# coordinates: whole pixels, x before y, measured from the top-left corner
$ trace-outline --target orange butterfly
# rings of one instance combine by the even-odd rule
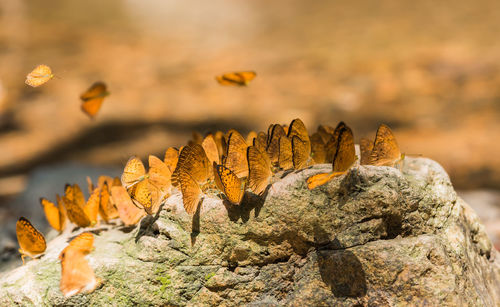
[[[291,138],[292,148],[292,154],[293,166],[295,170],[301,169],[305,167],[309,164],[310,158],[310,143],[308,143],[300,139],[297,135],[293,135],[292,140]]]
[[[218,151],[218,147],[212,134],[208,134],[205,138],[201,144],[207,156],[210,163],[214,162],[219,163],[220,159],[220,156]]]
[[[146,214],[143,208],[139,208],[135,206],[126,189],[122,186],[112,186],[111,189],[111,196],[117,208],[120,218],[126,226],[132,225],[136,225]]]
[[[224,166],[231,170],[239,178],[248,177],[248,164],[246,156],[247,152],[247,144],[244,138],[235,130],[230,130],[227,145],[227,149],[226,158],[224,162]]]
[[[16,233],[18,241],[20,247],[19,251],[24,265],[24,257],[28,256],[32,258],[36,258],[44,253],[46,249],[46,242],[44,237],[25,217],[20,217],[16,224]]]
[[[279,141],[282,136],[286,136],[286,134],[282,126],[278,124],[276,124],[271,127],[270,127],[268,135],[268,141],[266,150],[268,154],[272,164],[278,163],[279,157]]]
[[[404,154],[401,154],[399,147],[393,134],[390,128],[384,124],[381,124],[378,128],[368,164],[378,166],[394,166],[398,162],[404,159]]]
[[[85,211],[89,212],[94,210],[96,207],[95,198],[89,203],[92,208],[90,211],[90,207],[86,210],[84,210],[85,205],[85,201],[84,196],[79,186],[76,184],[72,186],[72,185],[67,184],[65,188],[65,196],[62,197],[62,202],[66,208],[68,219],[73,223],[81,227],[87,227],[91,225],[95,221],[91,221],[89,217]],[[97,204],[97,210],[98,208],[98,202]]]
[[[290,169],[294,167],[293,162],[292,142],[291,142],[289,138],[285,136],[282,136],[279,140],[279,150],[278,163],[280,168],[284,170],[286,170]]]
[[[311,189],[324,184],[328,182],[332,179],[343,174],[347,173],[348,169],[353,166],[357,158],[355,152],[354,140],[352,131],[349,127],[345,126],[340,132],[335,155],[332,167],[332,172],[328,173],[322,173],[314,175],[307,179],[308,188]]]
[[[47,220],[51,226],[51,227],[60,232],[64,230],[66,223],[66,210],[58,194],[57,196],[57,208],[55,204],[44,198],[40,198],[40,202],[44,210],[45,215]]]
[[[240,204],[242,200],[244,195],[245,187],[244,181],[237,177],[235,173],[228,168],[222,165],[218,165],[218,164],[214,162],[213,166],[215,182],[219,190],[224,193],[229,201],[233,204],[238,205]]]
[[[217,76],[216,77],[217,82],[222,85],[230,85],[245,86],[256,77],[256,73],[252,71],[242,71],[244,72],[239,72],[227,73]]]
[[[147,176],[146,174],[146,170],[142,161],[136,156],[132,156],[127,162],[125,166],[124,171],[121,177],[122,184],[125,188],[129,188],[140,181],[144,180]]]
[[[167,166],[169,169],[171,173],[173,173],[177,165],[179,156],[179,150],[175,149],[177,148],[170,147],[166,150],[164,158],[164,162]]]
[[[82,233],[70,242],[68,246],[63,250],[59,256],[61,263],[61,274],[60,289],[65,298],[81,293],[90,293],[100,285],[102,281],[95,277],[95,273],[86,260],[85,255],[91,252],[93,248],[93,235],[89,233]]]
[[[248,149],[247,155],[249,166],[248,186],[250,190],[254,192],[255,194],[262,195],[266,188],[269,183],[272,176],[271,166],[271,162],[268,155],[260,150],[255,146],[250,146]]]
[[[103,102],[104,98],[109,95],[106,84],[102,82],[95,82],[91,87],[84,92],[80,97],[82,101],[81,107],[82,111],[86,113],[89,117],[94,118],[101,107]]]
[[[182,168],[189,172],[189,175],[199,184],[201,184],[212,178],[213,174],[211,165],[205,152],[202,146],[198,144],[186,146],[182,149],[180,154],[176,169],[172,175],[172,184],[177,187],[179,187],[179,173]]]
[[[370,163],[370,158],[373,147],[373,141],[372,143],[369,139],[363,138],[360,141],[360,156],[361,156],[360,160],[360,164],[362,165],[366,165]]]
[[[189,171],[183,167],[179,169],[178,176],[179,186],[182,194],[183,204],[185,209],[188,214],[192,215],[196,212],[201,199],[202,192],[197,182],[191,175]]]
[[[318,164],[326,163],[326,150],[325,145],[323,139],[320,134],[317,132],[310,137],[311,143],[311,155],[315,163]]]
[[[267,156],[266,148],[267,150],[267,137],[266,133],[262,132],[260,132],[256,135],[258,136],[253,140],[253,144],[252,145],[256,147],[262,152],[266,153]]]
[[[43,65],[38,65],[35,69],[28,74],[25,83],[33,87],[37,87],[45,83],[54,77],[54,75],[53,75],[50,67],[42,64]]]

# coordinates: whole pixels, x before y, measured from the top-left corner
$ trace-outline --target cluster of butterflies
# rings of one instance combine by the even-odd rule
[[[71,185],[67,184],[63,196],[56,195],[57,205],[44,198],[39,199],[49,224],[60,233],[64,230],[68,220],[81,228],[93,226],[102,220],[107,223],[118,218],[126,225],[136,225],[144,216],[156,214],[164,200],[172,194],[174,189],[180,190],[185,211],[193,216],[202,203],[203,193],[218,189],[224,199],[233,205],[240,205],[248,188],[252,193],[262,196],[270,185],[273,175],[278,172],[303,169],[315,164],[332,163],[332,171],[311,176],[307,180],[308,189],[312,189],[348,172],[357,163],[353,132],[345,123],[341,122],[335,128],[321,124],[315,133],[309,134],[303,122],[297,118],[288,125],[271,124],[266,132],[251,132],[244,138],[237,130],[230,130],[226,133],[219,131],[204,136],[193,132],[193,139],[179,149],[173,147],[167,148],[163,160],[150,154],[148,161],[148,171],[139,157],[131,157],[126,164],[121,178],[100,176],[96,185],[87,177],[90,197],[86,201],[81,189],[77,184]],[[61,290],[65,296],[91,291],[100,284],[83,256],[92,249],[93,237],[91,233],[85,233],[72,240],[60,256],[62,269]],[[378,128],[375,140],[360,139],[360,165],[396,166],[403,158],[391,129],[382,123]],[[16,230],[23,262],[25,256],[38,257],[44,253],[46,245],[43,235],[25,218],[19,218]],[[82,247],[83,240],[86,245]]]
[[[91,118],[94,118],[97,114],[101,107],[105,97],[109,95],[106,84],[102,82],[94,82],[84,93],[80,95],[82,111]],[[252,71],[245,71],[243,72],[237,72],[227,73],[217,76],[216,77],[217,82],[222,85],[245,86],[256,77],[256,73]],[[43,64],[38,66],[27,75],[25,83],[33,87],[37,87],[44,84],[55,76],[49,66]]]

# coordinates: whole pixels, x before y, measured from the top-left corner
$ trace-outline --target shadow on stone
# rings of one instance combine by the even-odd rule
[[[192,219],[192,231],[190,235],[191,241],[191,245],[194,246],[196,242],[196,237],[199,235],[200,231],[200,214],[201,208],[203,201],[203,197],[200,201],[200,202],[197,207],[197,209]]]
[[[255,209],[255,218],[259,215],[261,209],[264,203],[265,198],[254,194],[253,193],[245,192],[244,196],[240,205],[235,205],[228,201],[224,195],[223,198],[223,203],[227,211],[229,219],[234,222],[238,221],[240,218],[245,224],[250,218],[250,214],[253,209]]]

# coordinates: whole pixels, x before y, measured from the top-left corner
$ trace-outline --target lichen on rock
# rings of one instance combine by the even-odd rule
[[[500,299],[500,261],[474,211],[457,196],[445,171],[434,161],[421,158],[406,158],[402,171],[391,167],[356,166],[347,173],[314,190],[308,190],[305,181],[311,175],[328,170],[328,165],[318,165],[274,179],[263,198],[247,193],[240,206],[234,206],[211,193],[205,194],[201,209],[192,217],[184,212],[180,193],[175,193],[164,202],[162,210],[156,215],[144,218],[137,227],[113,226],[95,230],[95,251],[88,256],[89,262],[104,283],[93,292],[64,299],[59,290],[60,268],[57,256],[74,232],[66,232],[49,242],[45,256],[0,276],[0,305],[102,305],[125,306],[133,305],[196,306],[350,306],[354,305],[373,306],[423,305],[436,306],[498,306]]]

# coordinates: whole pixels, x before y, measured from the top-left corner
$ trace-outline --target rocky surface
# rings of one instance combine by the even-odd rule
[[[235,207],[219,199],[211,191],[207,192],[201,208],[193,218],[183,211],[180,193],[168,198],[158,216],[145,218],[137,228],[101,227],[96,228],[95,250],[87,258],[104,284],[93,293],[74,296],[65,300],[59,290],[60,266],[57,256],[69,239],[78,233],[68,231],[50,241],[45,256],[0,276],[0,305],[102,305],[231,306],[238,305],[261,306],[389,306],[413,305],[424,306],[498,306],[500,299],[500,260],[476,215],[462,199],[458,198],[444,170],[430,159],[406,159],[402,173],[396,168],[364,166],[355,167],[347,174],[311,191],[306,189],[305,178],[329,168],[325,165],[286,174],[280,179],[276,178],[263,200],[247,193],[241,206]]]

